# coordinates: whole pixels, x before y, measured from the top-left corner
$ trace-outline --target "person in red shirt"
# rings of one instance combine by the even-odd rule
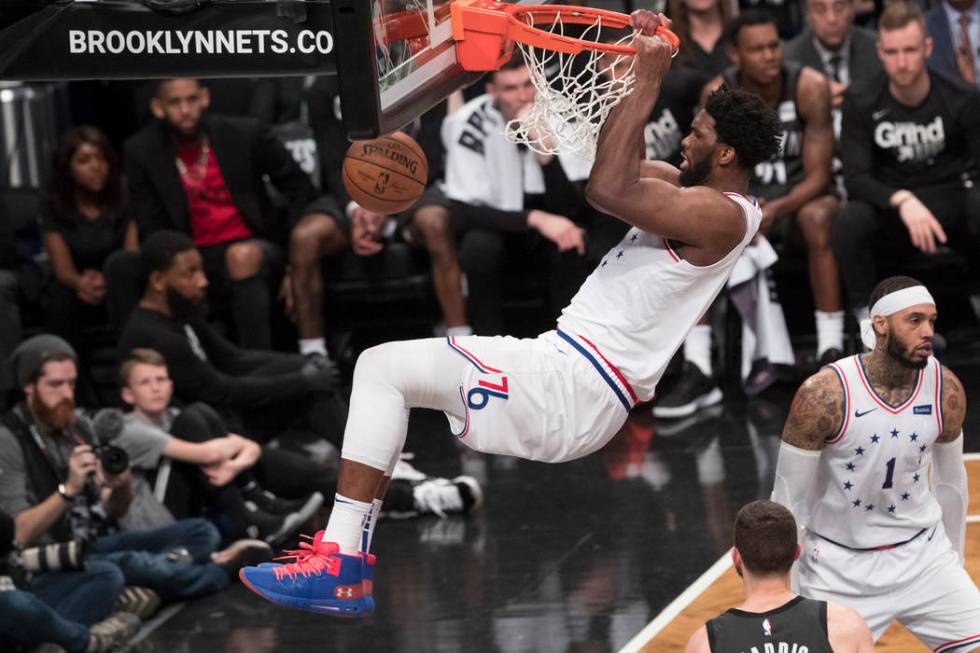
[[[149,105],[157,121],[130,138],[125,147],[132,211],[138,223],[141,240],[160,229],[174,229],[189,234],[202,253],[208,278],[213,282],[208,294],[212,300],[230,298],[232,319],[241,345],[262,350],[270,347],[271,272],[283,258],[278,243],[284,242],[290,228],[315,193],[311,181],[277,139],[257,119],[207,114],[211,93],[194,78],[160,80]],[[274,207],[265,187],[266,177],[289,202],[289,218],[284,220]]]

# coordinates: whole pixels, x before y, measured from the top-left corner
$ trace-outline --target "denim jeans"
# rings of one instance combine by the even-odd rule
[[[88,559],[113,563],[121,569],[127,585],[143,586],[155,590],[165,601],[212,593],[227,587],[231,581],[224,570],[210,562],[210,554],[215,551],[220,541],[220,534],[213,524],[202,518],[182,519],[171,526],[141,531],[122,532],[98,538],[92,548]],[[188,551],[190,560],[175,558],[171,553],[182,548]]]
[[[45,642],[57,644],[70,653],[85,651],[89,642],[89,626],[109,616],[117,596],[123,586],[123,573],[113,564],[93,561],[86,564],[86,571],[39,574],[33,579],[29,591],[14,590],[0,593],[0,648],[7,650],[6,644],[15,643],[29,649]]]

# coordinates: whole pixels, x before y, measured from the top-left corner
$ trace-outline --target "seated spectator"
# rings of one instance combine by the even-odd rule
[[[290,218],[294,220],[313,195],[313,184],[280,142],[256,120],[205,114],[211,97],[197,79],[168,79],[158,83],[150,106],[157,121],[130,138],[125,149],[132,213],[137,221],[142,241],[163,228],[186,232],[200,250],[209,279],[215,284],[209,294],[230,297],[232,321],[242,346],[267,349],[271,346],[270,307],[273,264],[283,258],[277,244],[284,241],[290,226],[278,218],[266,191],[264,177],[268,177],[279,192],[288,198]]]
[[[705,81],[722,72],[731,65],[724,37],[724,27],[737,12],[737,7],[729,0],[668,0],[668,14],[673,21],[672,29],[682,42],[672,70],[682,67],[693,69],[705,77]]]
[[[942,245],[953,247],[975,262],[980,254],[977,219],[980,214],[980,190],[976,186],[976,162],[980,160],[980,93],[962,82],[929,69],[925,65],[932,47],[921,10],[908,2],[889,3],[879,20],[878,53],[886,73],[868,83],[853,86],[844,94],[841,156],[850,199],[838,222],[834,243],[849,304],[860,323],[869,320],[867,299],[879,277],[878,262],[891,261],[901,274],[904,261],[917,251],[932,255]]]
[[[817,337],[816,357],[822,363],[842,356],[844,323],[837,268],[831,245],[831,228],[840,208],[840,203],[831,190],[831,161],[834,142],[831,113],[831,94],[828,79],[816,70],[784,60],[774,18],[762,11],[745,11],[730,25],[729,38],[735,65],[706,86],[703,97],[722,84],[759,93],[778,113],[785,129],[780,152],[773,160],[757,165],[749,191],[759,199],[763,214],[760,233],[773,239],[777,233],[803,241],[807,251],[810,284],[814,299]]]
[[[65,135],[55,155],[49,199],[41,221],[44,247],[55,275],[46,292],[45,321],[47,330],[64,338],[81,354],[83,363],[89,361],[89,345],[83,341],[83,327],[108,323],[106,278],[102,270],[111,254],[120,250],[136,251],[138,247],[136,225],[127,213],[123,175],[118,158],[106,135],[95,127],[81,126],[73,129]]]
[[[949,77],[956,78],[971,86],[980,87],[980,8],[980,4],[975,0],[938,0],[926,15],[926,31],[932,42],[931,52],[927,56],[927,63],[932,69]]]
[[[290,234],[289,257],[293,299],[293,310],[300,336],[299,349],[302,354],[327,355],[324,339],[323,280],[321,259],[326,256],[335,256],[348,249],[358,256],[373,256],[381,251],[387,238],[399,238],[428,252],[431,259],[435,294],[442,310],[444,323],[450,335],[468,335],[472,332],[467,323],[460,272],[450,220],[449,203],[437,184],[438,168],[429,168],[431,184],[414,206],[395,216],[382,215],[359,206],[349,198],[341,181],[342,158],[349,145],[342,127],[336,81],[321,77],[311,88],[309,94],[310,117],[320,155],[324,189],[339,196],[344,212],[335,211],[332,197],[326,196],[314,202]],[[432,163],[442,159],[441,153],[426,151],[427,159]]]
[[[231,538],[247,536],[278,545],[307,521],[323,503],[323,494],[315,492],[295,501],[281,499],[259,486],[251,470],[262,455],[262,449],[256,442],[229,432],[218,414],[204,403],[192,404],[181,409],[171,406],[173,387],[163,357],[154,350],[134,349],[120,365],[121,397],[133,410],[123,418],[122,431],[113,442],[127,452],[134,469],[134,485],[139,485],[130,514],[137,512],[151,516],[143,528],[164,525],[152,521],[154,501],[145,509],[137,509],[141,494],[151,496],[148,481],[155,481],[156,493],[179,518],[207,513],[220,515],[219,523]],[[318,466],[297,455],[282,451],[277,467],[279,473],[288,475],[320,473]],[[296,456],[291,465],[283,464],[282,457]]]
[[[882,69],[875,50],[875,34],[869,30],[854,25],[856,0],[806,0],[807,28],[784,46],[784,56],[787,61],[810,67],[825,74],[830,80],[832,106],[838,111],[843,101],[843,94],[849,85],[870,79],[880,74]],[[839,136],[839,113],[835,126],[835,135]]]
[[[159,231],[143,242],[141,257],[149,277],[139,306],[130,316],[119,342],[119,357],[124,360],[135,348],[153,348],[163,356],[174,384],[174,395],[184,403],[204,402],[219,411],[233,429],[261,443],[274,438],[303,437],[313,441],[324,439],[339,447],[346,413],[346,404],[336,392],[339,380],[336,367],[298,355],[237,348],[224,338],[203,319],[205,292],[208,286],[201,254],[187,235],[173,231]]]
[[[2,417],[0,429],[0,509],[15,517],[16,541],[25,546],[43,542],[77,540],[88,544],[90,562],[101,562],[118,571],[128,584],[145,586],[167,601],[210,593],[227,587],[245,561],[270,558],[267,544],[260,549],[245,541],[215,554],[221,565],[211,562],[220,538],[217,529],[204,519],[191,519],[153,530],[118,532],[117,521],[124,518],[134,497],[129,464],[121,471],[110,473],[94,446],[98,442],[89,421],[75,411],[74,390],[77,377],[76,356],[68,344],[57,336],[43,335],[26,340],[13,353],[13,367],[19,388],[25,393],[25,399]]]
[[[525,256],[546,259],[551,283],[549,303],[554,316],[592,268],[586,264],[584,230],[573,221],[589,211],[582,190],[572,182],[585,179],[589,171],[573,158],[540,155],[505,140],[504,125],[528,109],[536,94],[526,65],[518,53],[497,71],[489,73],[485,94],[468,102],[443,122],[442,135],[446,153],[446,193],[452,202],[453,219],[457,230],[462,233],[458,259],[466,275],[469,292],[468,315],[476,334],[493,335],[503,332],[501,279],[505,262],[504,250],[525,252]]]
[[[139,617],[126,612],[109,614],[123,585],[123,578],[118,569],[101,563],[74,571],[47,571],[27,570],[19,553],[15,553],[15,523],[12,517],[0,510],[0,646],[6,651],[27,650],[46,642],[58,645],[68,653],[107,653],[126,643],[140,629]],[[36,591],[28,590],[27,575],[31,575]],[[14,578],[24,580],[18,585]]]

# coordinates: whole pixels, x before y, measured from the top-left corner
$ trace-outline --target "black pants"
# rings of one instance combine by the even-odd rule
[[[835,224],[833,244],[849,308],[867,306],[872,289],[880,280],[879,265],[894,274],[902,274],[905,267],[904,263],[918,251],[912,244],[907,228],[896,210],[880,210],[868,203],[853,200],[848,202]],[[947,237],[947,245],[961,253],[972,261],[980,261],[980,188],[965,188],[951,187],[915,189],[914,193],[930,210],[943,227]]]
[[[628,225],[608,216],[598,214],[587,226],[586,253],[583,257],[575,251],[560,253],[554,244],[535,232],[512,233],[471,228],[463,233],[458,248],[460,265],[466,276],[468,289],[467,314],[475,333],[488,336],[504,334],[505,329],[502,312],[507,276],[515,277],[523,286],[529,278],[544,276],[548,316],[549,321],[556,318],[608,250],[620,240],[628,229]]]
[[[319,490],[328,500],[336,493],[336,475],[334,471],[321,469],[317,464],[297,453],[266,447],[255,466],[237,476],[234,481],[222,487],[213,487],[197,465],[186,463],[174,463],[166,495],[166,505],[178,519],[210,513],[220,513],[219,522],[227,539],[235,539],[244,536],[247,520],[241,488],[256,480],[264,488],[287,498],[300,498]],[[195,403],[182,409],[171,429],[172,436],[197,443],[226,436],[229,430],[217,412],[207,404]]]

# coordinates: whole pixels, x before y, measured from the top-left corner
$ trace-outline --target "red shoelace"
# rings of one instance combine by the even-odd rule
[[[273,569],[277,580],[283,580],[285,576],[294,577],[299,574],[305,576],[318,575],[325,570],[329,575],[338,576],[340,572],[341,560],[337,557],[329,554],[337,551],[324,552],[319,550],[325,543],[314,541],[314,537],[306,535],[299,536],[311,542],[299,541],[299,549],[282,551],[285,555],[274,558],[280,560],[292,559],[294,562],[287,563]]]

